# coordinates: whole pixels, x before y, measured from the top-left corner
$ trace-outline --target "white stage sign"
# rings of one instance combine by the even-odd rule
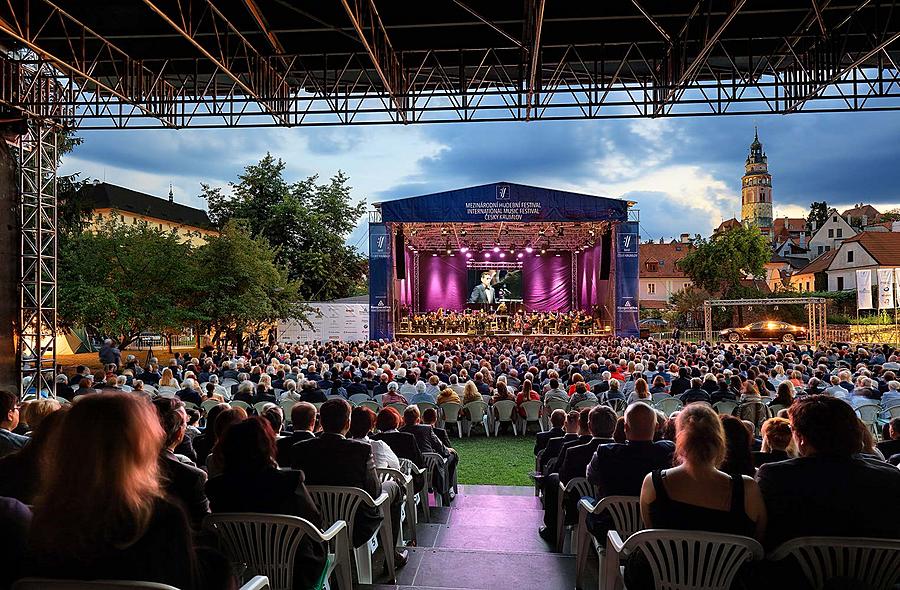
[[[877,269],[878,281],[878,285],[879,301],[878,306],[879,310],[890,309],[894,308],[894,270],[889,268],[887,269]]]
[[[871,271],[867,269],[865,270],[856,270],[857,309],[873,309],[872,293],[871,289],[872,285],[872,278]]]
[[[312,327],[307,327],[295,321],[279,322],[278,332],[280,342],[297,342],[304,343],[314,341],[366,341],[369,337],[369,327],[368,304],[309,303],[313,311],[307,315]]]

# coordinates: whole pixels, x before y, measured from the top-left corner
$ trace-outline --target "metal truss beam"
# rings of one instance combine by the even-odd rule
[[[393,104],[400,122],[408,123],[407,79],[399,58],[393,47],[373,0],[342,0],[342,4],[367,53],[376,72]]]
[[[54,395],[53,379],[56,364],[57,302],[57,133],[54,127],[31,120],[26,134],[21,136],[18,154],[20,171],[19,218],[21,240],[19,290],[20,291],[17,352],[21,385],[23,394],[32,389]]]
[[[541,35],[543,26],[545,6],[545,0],[525,0],[525,11],[526,15],[525,24],[525,38],[527,45],[527,80],[525,114],[525,120],[531,120],[533,113],[534,105],[541,88],[542,76],[541,49]]]
[[[290,97],[290,89],[286,80],[286,75],[277,71],[266,58],[260,55],[255,48],[210,0],[206,0],[206,8],[196,15],[192,11],[185,14],[179,1],[177,5],[181,14],[170,14],[151,0],[143,0],[146,5],[220,71],[229,78],[250,98],[258,104],[280,125],[290,124],[282,115],[283,105],[279,104]],[[197,34],[207,21],[215,33],[215,47],[209,48],[201,43]],[[240,64],[249,75],[239,75],[235,66]]]

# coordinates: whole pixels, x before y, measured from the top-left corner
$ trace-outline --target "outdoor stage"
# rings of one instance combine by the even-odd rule
[[[628,201],[509,183],[495,183],[374,204],[369,223],[370,249],[370,334],[373,339],[388,339],[396,336],[461,338],[475,336],[547,338],[586,337],[615,334],[625,336],[638,336],[638,217]]]

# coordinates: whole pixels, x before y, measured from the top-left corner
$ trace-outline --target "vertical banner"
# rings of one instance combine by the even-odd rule
[[[878,285],[878,306],[879,310],[890,309],[894,309],[894,269],[877,269]]]
[[[871,292],[872,282],[871,270],[856,270],[857,307],[857,309],[873,309],[872,290]]]
[[[894,278],[894,291],[897,299],[897,303],[898,303],[897,307],[900,308],[900,268],[893,268]]]
[[[626,337],[639,337],[639,262],[638,258],[639,246],[639,231],[637,222],[624,222],[618,225],[616,235],[615,301],[616,317],[615,327],[617,336]]]
[[[382,223],[369,223],[369,230],[369,335],[372,340],[393,338],[393,325],[392,302],[390,298],[390,283],[392,275],[392,249],[390,236],[387,226]]]

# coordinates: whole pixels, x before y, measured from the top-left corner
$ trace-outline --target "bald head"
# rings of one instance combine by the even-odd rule
[[[656,428],[657,416],[655,410],[645,403],[633,403],[626,409],[625,416],[625,428],[626,438],[630,441],[652,441],[655,433]]]

